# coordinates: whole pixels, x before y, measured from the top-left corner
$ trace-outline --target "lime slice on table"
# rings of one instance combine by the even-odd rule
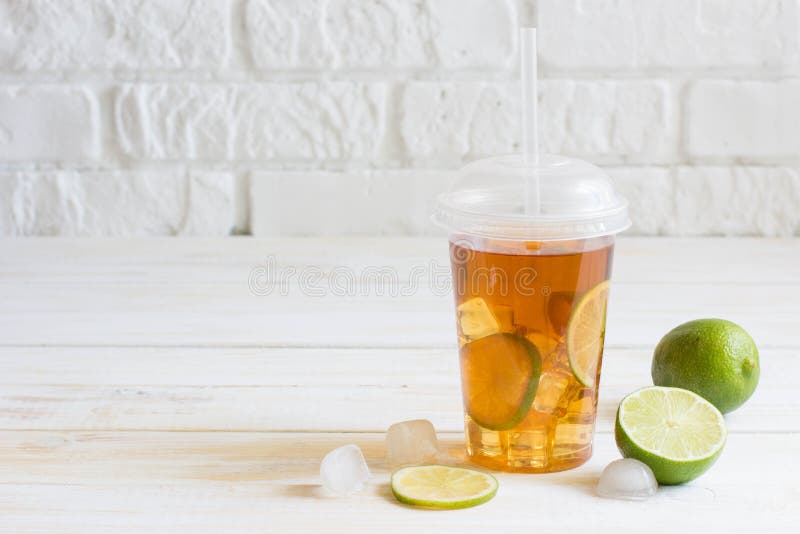
[[[597,373],[603,346],[606,317],[606,307],[610,282],[606,280],[593,287],[582,296],[574,307],[568,322],[566,336],[566,345],[569,362],[572,372],[581,384],[592,389],[596,383]]]
[[[720,411],[709,402],[695,393],[683,389],[653,386],[638,390],[623,399],[617,413],[615,433],[617,445],[623,456],[637,459],[645,463],[652,469],[658,482],[662,484],[679,484],[692,480],[704,472],[716,461],[724,446],[727,435],[726,424]]]
[[[443,509],[454,509],[475,506],[486,502],[495,496],[498,488],[498,482],[492,475],[471,469],[438,465],[404,467],[394,472],[391,478],[392,493],[400,502],[416,506]]]
[[[461,359],[465,407],[468,414],[478,425],[491,430],[506,430],[513,427],[525,418],[535,396],[541,371],[541,357],[536,347],[526,339],[512,334],[502,333],[485,337],[464,345]]]

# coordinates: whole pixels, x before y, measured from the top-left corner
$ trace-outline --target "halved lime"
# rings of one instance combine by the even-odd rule
[[[571,369],[578,381],[585,386],[591,388],[595,386],[599,364],[603,346],[606,318],[606,307],[610,282],[606,280],[593,287],[583,295],[573,309],[567,325],[566,342],[567,352]]]
[[[692,480],[704,472],[716,461],[726,443],[727,431],[725,421],[720,411],[709,402],[691,391],[675,388],[652,386],[635,391],[621,401],[617,414],[615,433],[617,445],[623,456],[637,459],[650,466],[660,484],[679,484]]]
[[[488,336],[464,345],[461,350],[462,379],[465,408],[469,416],[479,425],[490,430],[508,430],[525,418],[535,396],[541,371],[541,357],[538,350],[530,341],[515,335],[502,333]]]
[[[399,501],[410,505],[441,509],[454,509],[474,506],[487,502],[495,496],[498,488],[498,482],[492,475],[472,469],[439,465],[405,467],[394,472],[391,478],[391,486],[393,494]]]

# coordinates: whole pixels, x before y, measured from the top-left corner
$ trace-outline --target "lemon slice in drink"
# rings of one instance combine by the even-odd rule
[[[441,509],[454,509],[475,506],[486,502],[495,496],[498,488],[498,482],[492,475],[471,469],[438,465],[404,467],[394,472],[391,478],[391,486],[393,494],[399,501],[410,505]]]
[[[638,390],[623,399],[617,413],[615,436],[618,447],[623,456],[638,459],[650,467],[660,484],[679,484],[692,480],[704,472],[716,461],[724,446],[727,435],[726,424],[720,411],[709,402],[691,391],[675,388],[653,386]]]
[[[501,333],[488,336],[464,345],[461,356],[465,408],[469,416],[479,425],[490,430],[506,430],[513,427],[525,418],[535,396],[541,371],[541,356],[536,347],[527,339],[511,334]]]
[[[590,388],[595,386],[598,368],[602,351],[605,330],[606,314],[606,307],[610,282],[606,280],[593,287],[582,296],[574,307],[568,322],[566,336],[566,345],[569,362],[572,372],[581,384]]]

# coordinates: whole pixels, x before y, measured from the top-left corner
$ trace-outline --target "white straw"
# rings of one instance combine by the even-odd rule
[[[520,29],[521,69],[522,83],[522,103],[523,121],[522,125],[523,143],[523,158],[528,174],[525,184],[525,212],[529,214],[538,214],[540,210],[540,198],[538,169],[539,161],[538,132],[537,116],[538,110],[537,40],[536,28],[527,27]]]

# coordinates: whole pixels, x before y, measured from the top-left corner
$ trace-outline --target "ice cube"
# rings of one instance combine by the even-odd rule
[[[590,388],[576,387],[571,391],[569,403],[567,407],[567,417],[570,422],[593,423],[595,419],[596,410],[595,401],[595,390]]]
[[[600,478],[597,488],[597,493],[601,496],[609,498],[631,500],[644,500],[655,494],[658,485],[652,470],[644,463],[635,459],[627,458],[614,461],[607,465]]]
[[[594,425],[589,423],[577,423],[569,422],[568,418],[567,421],[561,422],[557,425],[555,432],[555,440],[564,453],[574,453],[579,452],[591,447],[593,438],[594,429]]]
[[[513,333],[516,329],[514,313],[513,307],[500,305],[496,305],[492,307],[491,311],[498,324],[498,330],[501,332]]]
[[[543,361],[543,367],[545,368],[549,367],[562,369],[571,374],[572,372],[569,362],[569,358],[566,350],[566,346],[564,342],[559,342],[554,349]]]
[[[549,355],[557,350],[559,343],[558,339],[545,333],[537,331],[531,331],[527,333],[526,337],[537,349],[543,361],[547,361]]]
[[[323,487],[336,494],[345,495],[351,494],[361,490],[370,476],[370,472],[364,457],[358,445],[349,444],[335,449],[329,452],[323,459],[320,466],[320,475]]]
[[[463,303],[457,307],[457,319],[460,333],[464,337],[472,341],[500,332],[498,321],[483,298],[477,297],[469,300]]]
[[[555,369],[548,371],[542,372],[540,378],[533,404],[534,409],[540,412],[552,414],[558,412],[565,412],[569,400],[567,394],[570,385],[572,374],[562,369]]]
[[[408,465],[420,465],[435,462],[438,454],[438,442],[434,427],[430,421],[421,419],[401,422],[391,425],[386,434],[386,453],[387,461],[391,470]]]

